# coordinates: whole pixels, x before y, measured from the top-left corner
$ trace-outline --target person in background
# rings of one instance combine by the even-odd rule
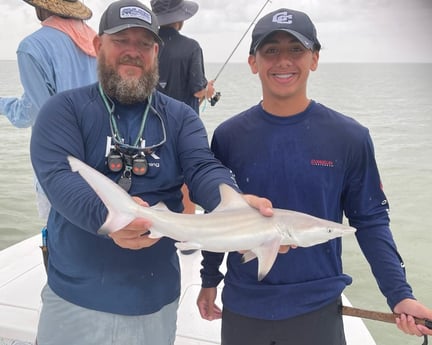
[[[158,90],[176,99],[184,102],[190,106],[199,114],[199,107],[202,101],[211,98],[214,93],[213,81],[206,81],[203,54],[202,49],[197,41],[181,34],[180,31],[183,27],[184,21],[189,19],[197,13],[199,5],[193,1],[175,0],[151,0],[151,7],[158,19],[160,26],[159,34],[164,43],[159,54],[159,73],[160,77],[158,85]],[[182,188],[183,195],[184,213],[195,213],[195,205],[190,200],[188,188],[185,184]],[[194,251],[181,251],[185,254],[191,253]]]
[[[162,201],[172,211],[180,213],[183,209],[181,187],[186,182],[190,188],[193,201],[210,211],[220,203],[219,184],[224,183],[238,190],[231,172],[218,161],[210,150],[205,128],[201,120],[189,106],[155,90],[158,79],[158,51],[162,42],[158,34],[158,19],[145,5],[136,0],[121,0],[110,3],[101,17],[98,34],[93,41],[98,61],[98,83],[53,95],[41,109],[33,128],[30,146],[31,160],[37,176],[52,205],[48,225],[49,230],[48,245],[49,252],[47,285],[42,290],[42,307],[37,335],[37,345],[79,344],[84,345],[172,345],[175,339],[177,311],[180,291],[180,266],[174,240],[168,238],[152,239],[147,235],[152,221],[140,217],[128,224],[123,224],[120,217],[110,217],[104,204],[79,174],[71,171],[67,157],[74,156],[102,173],[120,185],[142,205],[154,205]],[[245,199],[265,215],[271,215],[271,203],[265,199],[249,196]],[[109,227],[112,222],[122,228],[107,236],[98,234],[98,230],[104,225]]]
[[[185,21],[195,15],[198,11],[199,5],[193,1],[177,0],[151,0],[151,7],[158,19],[160,27],[159,34],[164,44],[159,54],[159,77],[158,90],[174,98],[184,102],[190,106],[199,114],[199,105],[202,100],[211,98],[214,93],[213,81],[206,81],[203,54],[202,49],[197,41],[180,33]]]
[[[295,210],[333,221],[341,222],[345,214],[351,226],[357,228],[356,237],[390,309],[401,316],[396,319],[397,327],[406,333],[419,336],[432,334],[432,330],[416,324],[413,317],[432,319],[432,311],[416,300],[407,281],[403,262],[397,250],[389,225],[389,204],[383,191],[369,130],[354,120],[307,97],[307,85],[309,74],[317,69],[321,47],[314,24],[304,12],[282,8],[265,15],[257,22],[253,31],[248,61],[251,71],[259,76],[262,87],[262,102],[227,120],[216,129],[212,141],[212,148],[217,158],[232,171],[241,190],[270,200],[275,208]],[[203,252],[202,287],[197,302],[201,317],[210,320],[222,317],[221,345],[318,344],[346,345],[341,311],[341,295],[345,287],[352,283],[352,278],[343,272],[341,253],[341,238],[314,247],[289,249],[285,254],[279,254],[269,274],[261,282],[256,279],[256,260],[243,264],[241,253],[229,253],[225,276],[218,270],[225,254]],[[224,284],[222,295],[223,311],[215,304],[216,287],[223,278]]]
[[[24,92],[21,98],[13,97],[0,97],[0,113],[6,116],[13,126],[24,128],[32,126],[40,109],[47,99],[53,95],[62,91],[96,82],[96,56],[92,42],[96,32],[83,21],[92,17],[92,11],[79,0],[24,0],[29,4],[35,7],[36,16],[41,22],[42,27],[23,39],[20,43],[17,50],[17,60],[20,77]],[[42,219],[47,219],[50,205],[36,181],[37,201],[39,213]]]

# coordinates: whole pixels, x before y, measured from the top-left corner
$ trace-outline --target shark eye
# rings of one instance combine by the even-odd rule
[[[330,228],[328,228],[327,230],[327,234],[328,232],[329,234],[333,232],[334,231]]]

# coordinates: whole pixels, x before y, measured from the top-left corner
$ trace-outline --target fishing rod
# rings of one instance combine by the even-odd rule
[[[342,315],[357,317],[378,321],[390,323],[396,323],[396,318],[401,316],[400,314],[394,313],[387,313],[367,310],[345,306],[341,306],[341,311]],[[432,321],[427,319],[414,318],[416,324],[422,325],[428,328],[428,329],[432,329]],[[427,335],[424,335],[424,341],[422,345],[428,345],[428,340]]]
[[[230,54],[224,63],[221,67],[213,80],[215,82],[222,72],[237,49],[249,30],[262,12],[266,6],[272,0],[266,0],[264,4],[255,17],[251,22],[249,26],[244,33]],[[219,100],[221,96],[221,92],[216,92],[214,96],[210,99],[210,103],[213,107]]]

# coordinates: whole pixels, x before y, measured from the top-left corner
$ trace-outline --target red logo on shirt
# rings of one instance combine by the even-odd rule
[[[333,168],[334,166],[334,162],[329,160],[312,159],[311,161],[311,165],[314,166],[328,167]]]

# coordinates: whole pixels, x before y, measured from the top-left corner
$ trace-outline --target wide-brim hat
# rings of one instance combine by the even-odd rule
[[[65,17],[86,20],[92,18],[92,11],[86,6],[81,2],[77,0],[23,0],[31,5],[35,7],[41,8],[60,16]]]
[[[199,7],[198,3],[192,1],[178,0],[151,0],[151,4],[152,10],[158,18],[159,25],[167,25],[173,23],[184,21],[190,18],[197,13]]]

